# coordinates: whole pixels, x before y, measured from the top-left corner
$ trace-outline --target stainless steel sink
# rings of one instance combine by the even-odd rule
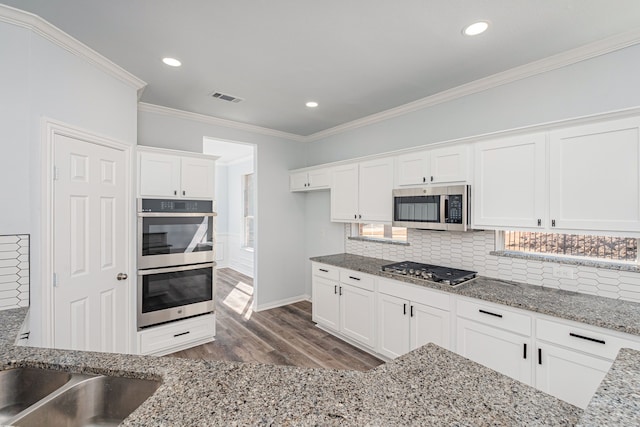
[[[65,372],[32,368],[18,368],[2,371],[0,371],[0,425],[5,425],[6,421],[64,385],[71,379],[71,374]]]
[[[30,375],[41,376],[60,374],[65,378],[52,385],[47,384],[42,390],[38,385],[27,386],[24,392],[27,398],[13,400],[25,403],[13,404],[11,398],[7,398],[7,414],[4,419],[0,419],[0,425],[27,426],[63,426],[67,427],[82,426],[115,426],[121,422],[160,387],[159,381],[118,377],[77,374],[68,374],[62,372],[25,368]],[[5,385],[2,376],[0,376],[0,390],[7,390],[9,396],[21,391],[10,384]],[[21,374],[9,374],[17,369],[5,371],[8,377]]]

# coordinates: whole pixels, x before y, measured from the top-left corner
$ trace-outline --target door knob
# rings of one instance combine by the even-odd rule
[[[117,280],[121,281],[122,280],[126,280],[128,277],[129,276],[125,273],[119,273],[117,276]]]

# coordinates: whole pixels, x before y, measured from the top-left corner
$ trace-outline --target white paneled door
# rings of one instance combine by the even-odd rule
[[[61,135],[55,135],[53,146],[55,170],[54,191],[54,283],[54,345],[57,348],[112,352],[126,352],[127,348],[129,307],[126,275],[118,277],[119,273],[126,274],[127,270],[126,202],[127,193],[126,152],[113,148]]]

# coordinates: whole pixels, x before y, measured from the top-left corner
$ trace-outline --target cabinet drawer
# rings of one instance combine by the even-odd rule
[[[337,267],[326,265],[327,264],[312,263],[312,273],[314,276],[323,277],[332,280],[339,281],[339,270]]]
[[[594,355],[606,358],[611,360],[615,359],[620,349],[624,347],[629,348],[640,349],[640,343],[613,336],[588,328],[588,326],[582,327],[577,327],[570,324],[541,319],[536,319],[536,338],[542,340],[557,344],[568,348],[585,352]]]
[[[450,311],[450,305],[451,295],[429,289],[415,285],[406,284],[399,281],[387,279],[378,279],[378,291],[382,293],[411,301],[443,310]]]
[[[356,271],[348,270],[340,270],[340,282],[343,283],[352,285],[365,290],[374,291],[374,277]]]
[[[185,344],[189,342],[208,337],[213,337],[215,334],[215,315],[204,315],[194,318],[175,322],[165,325],[155,327],[139,332],[139,340],[140,346],[139,350],[141,354],[153,354]]]
[[[501,328],[505,330],[528,336],[531,336],[531,317],[525,314],[515,312],[504,309],[500,306],[494,305],[482,304],[470,301],[460,299],[457,303],[457,315],[463,317],[485,324]]]

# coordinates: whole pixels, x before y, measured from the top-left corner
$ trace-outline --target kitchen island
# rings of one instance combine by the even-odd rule
[[[27,309],[0,311],[0,369],[21,366],[31,366],[76,372],[91,373],[161,380],[162,384],[158,390],[123,422],[129,426],[158,425],[176,426],[215,425],[488,425],[514,426],[519,425],[576,425],[582,413],[580,409],[439,347],[429,344],[368,372],[346,371],[252,364],[61,350],[15,346],[14,341]]]

